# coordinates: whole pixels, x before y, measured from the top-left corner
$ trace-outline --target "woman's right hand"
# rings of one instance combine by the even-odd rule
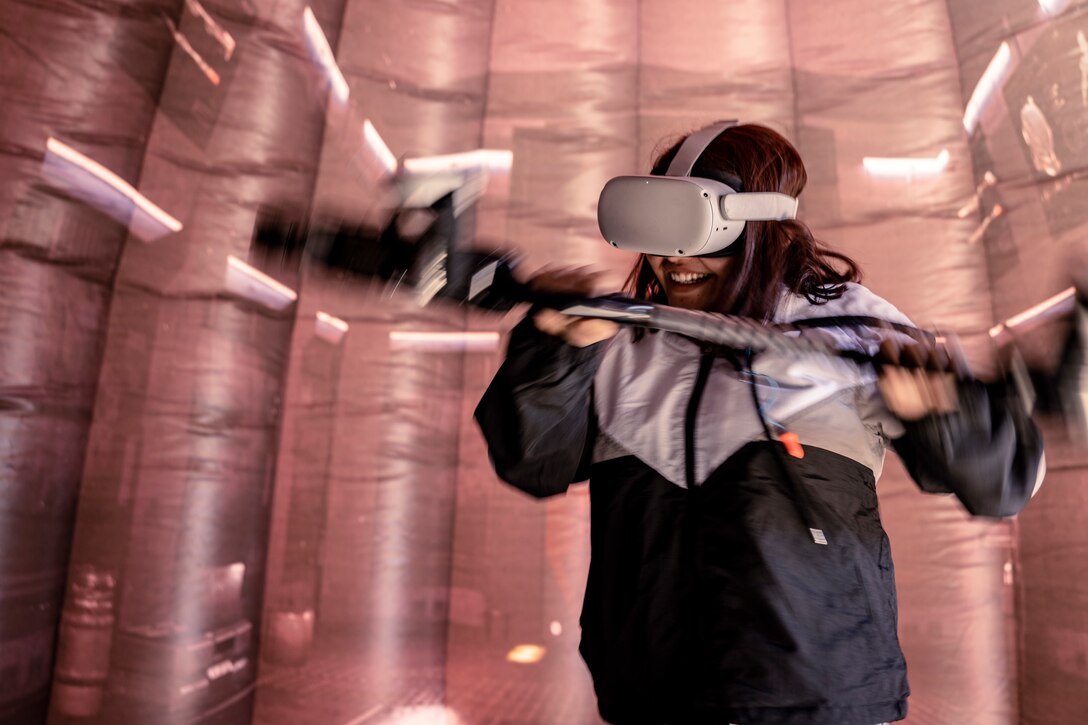
[[[576,347],[585,347],[610,338],[618,332],[620,326],[608,320],[588,319],[571,316],[552,309],[540,309],[534,314],[533,321],[537,328],[546,333],[563,339],[566,343]],[[603,273],[590,271],[587,267],[568,267],[555,269],[545,268],[526,282],[533,291],[592,297]]]

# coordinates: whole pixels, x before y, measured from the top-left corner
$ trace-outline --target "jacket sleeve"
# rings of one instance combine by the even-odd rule
[[[1001,518],[1019,513],[1036,490],[1044,472],[1042,440],[1038,430],[1011,385],[1004,383],[984,384],[975,380],[958,383],[959,410],[953,414],[928,416],[917,421],[903,421],[904,434],[893,441],[893,446],[913,478],[924,491],[938,493],[954,493],[972,515]]]
[[[592,453],[594,429],[591,397],[593,380],[603,342],[583,348],[572,347],[558,338],[539,331],[528,317],[512,331],[506,358],[476,408],[475,417],[487,443],[492,464],[502,480],[536,497],[544,497],[565,492],[569,484],[588,478],[588,464]]]

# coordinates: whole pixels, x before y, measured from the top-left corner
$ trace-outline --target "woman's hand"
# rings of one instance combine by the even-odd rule
[[[923,370],[891,367],[881,369],[878,384],[882,395],[889,410],[902,421],[915,421],[929,415],[946,414],[958,411],[958,404],[954,376],[948,373],[939,373]]]
[[[605,320],[587,319],[566,315],[553,309],[541,309],[533,317],[534,325],[543,332],[562,338],[566,343],[576,347],[585,347],[607,339],[615,335],[619,329],[618,324]],[[587,267],[569,268],[545,269],[526,282],[531,289],[541,292],[582,296],[593,296],[602,273],[590,271]]]
[[[957,375],[948,370],[957,366],[941,348],[931,352],[912,345],[902,347],[891,341],[886,341],[881,348],[882,356],[893,364],[882,366],[879,372],[878,385],[888,409],[902,421],[915,421],[927,416],[952,413],[959,409],[956,387]]]

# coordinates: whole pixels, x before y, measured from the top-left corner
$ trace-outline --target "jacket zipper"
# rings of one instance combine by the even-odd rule
[[[689,491],[695,490],[695,432],[699,404],[706,386],[714,358],[714,353],[710,350],[703,350],[700,360],[697,376],[686,411],[685,422],[685,469],[687,486]]]

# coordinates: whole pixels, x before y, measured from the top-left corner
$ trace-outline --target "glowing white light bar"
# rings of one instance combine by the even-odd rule
[[[405,171],[419,174],[454,172],[483,169],[494,173],[508,173],[512,166],[513,151],[508,150],[486,149],[478,149],[472,151],[450,154],[406,159],[403,163]]]
[[[320,338],[334,345],[339,344],[349,329],[349,325],[343,320],[318,310],[315,316],[315,334]]]
[[[513,647],[506,655],[506,659],[511,662],[521,664],[533,664],[538,662],[544,657],[546,650],[543,646],[531,644],[521,644]]]
[[[342,104],[346,103],[350,94],[349,86],[335,59],[335,56],[328,41],[311,8],[307,6],[303,12],[304,35],[309,49],[314,61],[322,70],[329,80],[332,93],[335,99]]]
[[[275,310],[284,310],[297,300],[297,293],[293,290],[234,256],[229,256],[226,272],[226,286],[229,291]]]
[[[398,350],[411,349],[425,351],[457,351],[490,352],[498,349],[500,338],[499,332],[433,332],[391,331],[389,335],[391,349]]]
[[[201,55],[190,43],[187,38],[183,35],[168,17],[165,21],[179,47],[195,62],[209,82],[216,86],[220,85],[221,80],[219,74],[212,66],[207,63]]]
[[[464,721],[451,709],[442,705],[425,705],[419,706],[396,707],[388,716],[379,721],[375,721],[374,725],[465,725]],[[369,720],[371,716],[382,710],[384,706],[380,705],[367,713],[343,725],[359,725]]]
[[[1069,4],[1069,0],[1038,0],[1039,5],[1042,10],[1047,16],[1052,17],[1058,15],[1067,8]]]
[[[386,172],[390,174],[394,173],[397,169],[397,161],[396,157],[385,143],[381,136],[368,118],[363,123],[363,138],[366,145],[373,153]]]
[[[460,175],[452,174],[431,174],[405,180],[401,187],[406,190],[401,206],[412,208],[427,208],[439,199],[452,192],[455,194],[454,200],[455,214],[458,201],[463,200],[463,196],[459,199],[457,194],[465,185],[465,181]]]
[[[182,223],[152,202],[123,179],[102,165],[54,138],[49,138],[46,145],[47,151],[42,173],[51,183],[129,227],[132,234],[144,241],[153,241],[171,233],[180,232],[183,227]]]
[[[190,11],[202,20],[204,24],[206,32],[214,38],[223,48],[225,61],[230,61],[236,48],[236,42],[232,36],[216,22],[197,0],[186,0],[186,4]]]
[[[1007,42],[1003,42],[994,55],[975,87],[967,104],[963,119],[963,126],[969,135],[973,133],[983,112],[988,104],[994,93],[1004,85],[1010,73],[1011,61],[1011,50]]]
[[[1063,316],[1072,312],[1075,307],[1076,292],[1074,287],[1070,287],[1065,290],[1016,315],[993,327],[989,331],[989,335],[996,339],[1007,333],[1015,331],[1022,333],[1027,332],[1054,318]]]
[[[863,157],[863,166],[868,173],[877,176],[905,176],[909,177],[937,175],[941,173],[947,166],[950,156],[948,151],[944,149],[935,158],[907,158]]]

